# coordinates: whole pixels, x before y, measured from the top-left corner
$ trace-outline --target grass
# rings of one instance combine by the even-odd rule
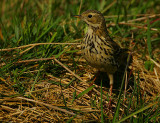
[[[89,0],[64,1],[55,1],[51,0],[41,1],[36,1],[18,0],[10,1],[2,0],[0,3],[0,58],[0,111],[0,121],[7,122],[11,121],[16,122],[100,122],[160,122],[160,75],[160,49],[159,51],[160,42],[159,33],[160,28],[159,0],[135,1],[112,1],[98,0],[90,2]],[[126,69],[126,75],[121,70],[114,74],[115,82],[112,98],[112,109],[108,112],[109,90],[108,78],[98,79],[100,84],[97,83],[89,88],[89,83],[95,73],[95,69],[90,67],[86,62],[81,55],[80,46],[80,42],[83,38],[86,25],[82,22],[71,17],[72,14],[79,14],[88,9],[95,9],[101,11],[105,17],[108,29],[113,39],[123,47],[130,48],[133,60],[129,67],[131,69]],[[128,84],[126,92],[124,90],[124,85]],[[91,94],[87,93],[92,90]]]

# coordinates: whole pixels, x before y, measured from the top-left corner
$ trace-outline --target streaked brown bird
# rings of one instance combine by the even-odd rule
[[[105,20],[103,16],[99,11],[93,10],[88,10],[79,15],[74,15],[74,17],[79,18],[85,22],[88,26],[88,30],[87,33],[86,33],[82,43],[82,52],[84,57],[89,64],[90,65],[98,69],[98,71],[106,72],[110,80],[110,97],[112,94],[113,82],[113,75],[117,70],[120,64],[124,62],[123,59],[123,54],[126,53],[127,50],[122,48],[115,42],[112,39],[109,35],[106,25]],[[110,104],[111,102],[111,98],[109,103]]]

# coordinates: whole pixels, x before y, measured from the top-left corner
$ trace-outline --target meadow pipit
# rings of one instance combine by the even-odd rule
[[[74,17],[79,18],[85,22],[88,26],[88,30],[83,40],[82,45],[82,52],[84,57],[89,64],[93,67],[97,68],[98,70],[99,71],[106,72],[110,80],[110,96],[112,95],[113,81],[113,74],[117,71],[118,67],[123,61],[122,56],[126,51],[126,49],[121,48],[117,43],[113,41],[111,37],[109,35],[106,26],[105,20],[103,16],[99,11],[93,10],[88,10],[79,15],[74,15]],[[109,103],[110,104],[111,102],[111,98]]]

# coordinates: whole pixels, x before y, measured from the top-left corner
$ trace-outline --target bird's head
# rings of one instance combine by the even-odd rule
[[[103,26],[105,26],[105,20],[103,16],[99,11],[93,10],[88,10],[84,12],[80,15],[75,15],[72,17],[80,18],[82,20],[88,25],[92,27],[97,28],[98,27],[99,28]]]

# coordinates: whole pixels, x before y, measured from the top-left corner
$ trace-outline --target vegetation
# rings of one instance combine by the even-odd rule
[[[0,87],[0,121],[7,122],[11,121],[16,122],[104,122],[146,122],[156,122],[160,121],[160,45],[160,12],[159,0],[154,0],[127,1],[119,0],[115,1],[109,0],[96,0],[91,2],[90,0],[56,0],[35,1],[27,0],[16,0],[12,1],[6,0],[1,0],[0,3]],[[113,39],[123,47],[130,49],[132,63],[128,67],[125,72],[120,70],[115,73],[115,83],[112,98],[112,109],[108,110],[109,90],[109,82],[106,74],[102,73],[93,86],[89,85],[96,72],[96,70],[88,65],[81,55],[80,46],[80,42],[83,38],[86,26],[84,23],[72,17],[71,15],[77,15],[89,9],[95,9],[102,12],[105,17],[107,26],[110,34]],[[124,86],[128,87],[125,90]]]

